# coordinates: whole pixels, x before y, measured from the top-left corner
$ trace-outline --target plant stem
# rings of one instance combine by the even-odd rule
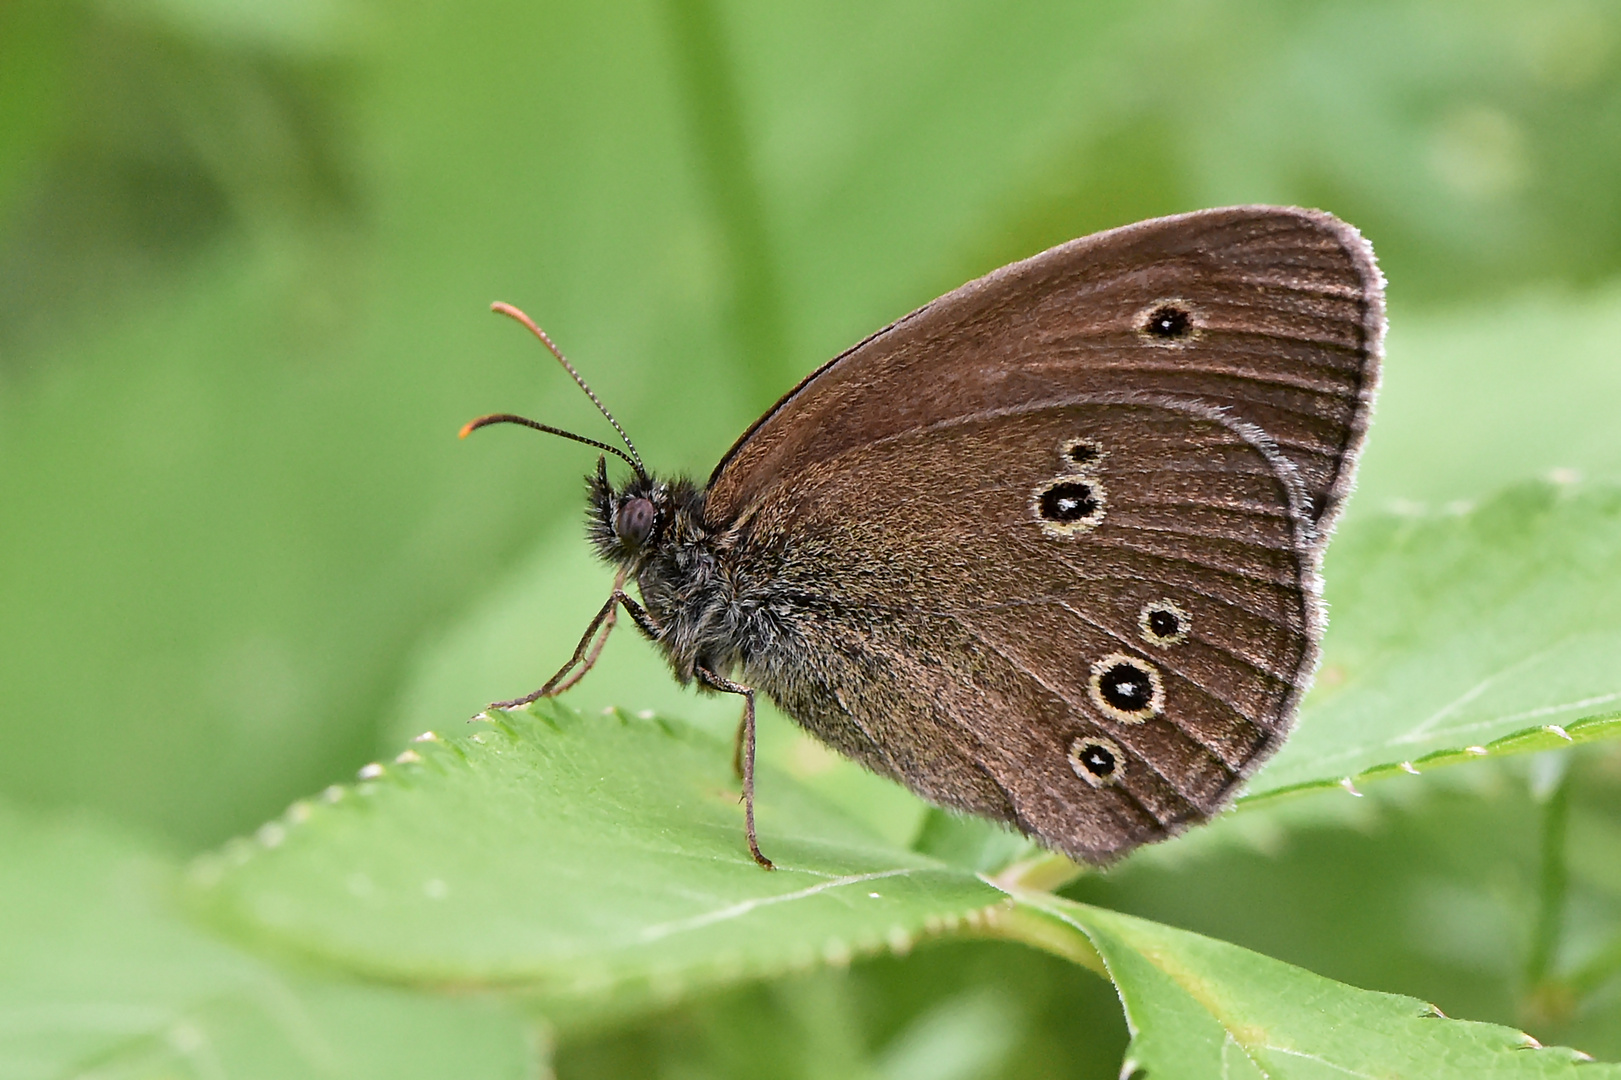
[[[1106,979],[1110,977],[1101,957],[1084,932],[1055,908],[1065,903],[1044,892],[1027,892],[1008,890],[1016,902],[1012,909],[1000,914],[994,924],[994,930],[983,935],[1018,941],[1086,968]]]
[[[749,150],[736,75],[725,41],[724,30],[712,0],[665,0],[677,73],[684,92],[700,175],[725,244],[730,279],[731,321],[740,347],[742,368],[756,406],[768,405],[784,389],[777,370],[789,364],[786,325],[779,276],[772,255],[761,192]]]
[[[1562,768],[1558,778],[1543,800],[1540,879],[1538,911],[1525,970],[1526,985],[1535,988],[1547,980],[1558,946],[1563,926],[1568,884],[1566,853],[1569,811],[1570,775],[1567,767]],[[1560,765],[1569,765],[1562,757]]]

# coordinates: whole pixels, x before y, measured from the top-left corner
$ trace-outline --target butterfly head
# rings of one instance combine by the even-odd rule
[[[675,502],[670,484],[648,475],[633,474],[617,486],[608,478],[605,458],[599,460],[597,470],[588,477],[588,534],[600,557],[609,562],[632,565],[643,560],[657,548],[667,535],[675,514]]]
[[[623,449],[515,414],[497,413],[476,418],[462,427],[459,435],[464,438],[480,428],[498,424],[516,424],[598,448],[619,457],[634,469],[634,476],[618,489],[609,483],[606,470],[606,458],[599,458],[596,474],[587,477],[589,504],[589,537],[603,559],[628,566],[641,561],[657,543],[670,517],[671,486],[648,475],[628,434],[548,336],[524,312],[506,303],[495,303],[492,308],[526,326],[544,344],[621,437]],[[696,492],[689,483],[678,484],[685,503],[692,502]]]

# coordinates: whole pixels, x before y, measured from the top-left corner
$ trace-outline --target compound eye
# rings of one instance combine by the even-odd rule
[[[638,549],[645,545],[651,534],[656,516],[656,510],[650,499],[640,497],[627,500],[616,512],[614,529],[619,538],[628,548]]]

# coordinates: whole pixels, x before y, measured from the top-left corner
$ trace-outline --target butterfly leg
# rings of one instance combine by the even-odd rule
[[[744,715],[740,716],[739,722],[734,736],[733,757],[733,774],[741,780],[744,776],[743,761],[743,747],[747,722],[747,715],[748,707],[745,703]]]
[[[560,681],[555,677],[543,687],[540,696],[547,697],[559,695],[577,684],[595,664],[617,622],[618,604],[611,602],[605,618],[601,621],[600,632],[589,652],[571,675]],[[620,568],[614,582],[614,597],[619,596],[627,574],[626,568]],[[579,657],[578,649],[570,663],[571,667]]]
[[[718,691],[744,696],[744,710],[740,731],[741,769],[747,845],[753,858],[760,866],[768,870],[775,869],[774,864],[760,851],[756,834],[754,810],[754,768],[756,744],[754,690],[719,676],[700,665],[696,670],[697,677],[707,686]]]
[[[623,606],[640,630],[651,639],[657,640],[663,631],[640,604],[616,586],[614,593],[591,621],[569,661],[541,688],[520,698],[492,703],[488,708],[507,709],[521,707],[541,698],[555,695],[575,684],[595,662],[616,619],[618,607]],[[601,638],[592,643],[601,630]]]

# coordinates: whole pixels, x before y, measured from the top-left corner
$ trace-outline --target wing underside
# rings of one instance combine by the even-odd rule
[[[748,547],[768,562],[780,596],[798,607],[799,646],[748,672],[795,718],[836,747],[937,802],[1006,820],[1077,857],[1100,860],[1212,814],[1284,735],[1313,660],[1317,615],[1314,550],[1294,468],[1260,433],[1201,403],[1112,397],[983,414],[859,447],[804,473],[748,521]],[[1054,490],[1095,503],[1078,528],[1066,528]],[[1088,749],[1118,759],[1101,784],[1073,759]],[[1154,611],[1179,621],[1174,633],[1154,636]],[[1090,460],[1070,459],[1081,446]]]
[[[1350,486],[1378,378],[1384,324],[1383,283],[1367,244],[1353,228],[1320,211],[1242,206],[1150,221],[1073,241],[969,283],[879,332],[805,379],[739,440],[710,477],[705,518],[735,540],[741,578],[786,617],[778,647],[744,657],[749,677],[829,744],[937,802],[1006,820],[1081,859],[1104,860],[1214,813],[1285,737],[1311,673],[1321,628],[1316,578],[1323,540]]]
[[[1384,329],[1383,280],[1368,244],[1353,227],[1320,211],[1260,206],[1213,210],[1152,220],[1074,240],[971,282],[899,320],[809,376],[743,435],[715,469],[709,484],[712,521],[735,521],[782,479],[862,444],[978,412],[1019,407],[1073,393],[1142,393],[1203,402],[1262,429],[1299,474],[1311,519],[1322,535],[1347,493],[1376,390]],[[1186,317],[1185,333],[1165,338],[1149,331],[1156,312],[1167,309]]]

